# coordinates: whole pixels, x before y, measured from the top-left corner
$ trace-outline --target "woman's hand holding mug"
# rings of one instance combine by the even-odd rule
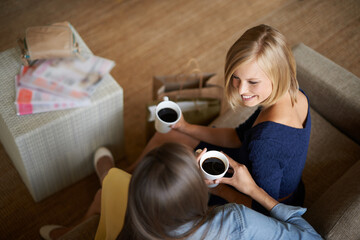
[[[228,184],[234,187],[239,191],[243,193],[251,196],[251,192],[258,187],[254,180],[253,179],[246,166],[235,161],[227,155],[225,154],[229,161],[230,166],[233,171],[233,173],[232,177],[223,177],[215,180],[215,183],[221,183]]]

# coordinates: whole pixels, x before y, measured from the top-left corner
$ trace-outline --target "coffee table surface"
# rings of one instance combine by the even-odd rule
[[[21,64],[20,53],[20,49],[16,47],[0,53],[0,96],[1,100],[0,109],[0,114],[5,121],[5,123],[15,137],[20,136],[40,127],[50,122],[59,120],[74,111],[87,111],[86,107],[82,108],[71,109],[27,115],[20,116],[16,115],[16,108],[14,103],[15,99],[15,76],[19,73]],[[94,94],[91,96],[91,100],[95,102],[117,91],[119,87],[110,76],[105,76],[104,78],[97,88]],[[91,50],[86,45],[74,28],[73,30],[81,50],[81,54],[92,54]]]
[[[91,97],[91,105],[86,107],[18,116],[16,112],[15,99],[15,76],[19,73],[21,64],[19,47],[0,52],[0,139],[5,149],[35,201],[39,201],[53,193],[85,177],[94,171],[92,160],[93,154],[98,147],[103,146],[113,147],[116,157],[116,151],[122,154],[123,144],[123,90],[109,73],[99,84],[95,92]],[[92,54],[77,32],[73,29],[76,38],[79,44],[82,54]]]

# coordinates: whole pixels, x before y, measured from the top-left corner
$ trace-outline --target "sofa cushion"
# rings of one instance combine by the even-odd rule
[[[322,193],[323,193],[356,162],[359,160],[360,152],[360,146],[342,133],[311,108],[310,112],[312,120],[312,126],[309,146],[305,168],[303,174],[303,180],[305,184],[306,195],[305,198],[305,206],[309,206],[320,197]]]
[[[246,107],[239,107],[239,108],[234,111],[235,110],[229,109],[227,110],[223,113],[210,124],[209,125],[209,126],[222,127],[229,127],[234,128],[248,119],[248,117],[258,108],[254,107],[252,108]]]
[[[360,186],[359,182],[360,170],[360,161],[357,161],[345,174],[322,195],[308,210],[304,217],[325,239],[352,239],[356,240],[360,239]]]
[[[297,77],[300,86],[307,94],[310,100],[311,106],[320,114],[331,123],[359,144],[360,144],[360,103],[359,99],[360,93],[360,79],[356,76],[303,44],[299,44],[293,48],[293,51],[297,66]]]

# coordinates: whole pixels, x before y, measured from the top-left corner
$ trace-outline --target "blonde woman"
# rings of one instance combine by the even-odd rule
[[[190,124],[183,119],[173,126],[173,130],[166,134],[156,133],[147,145],[139,159],[151,149],[165,142],[174,141],[186,144],[194,149],[222,150],[238,162],[247,166],[256,183],[271,196],[281,202],[293,205],[302,205],[304,200],[304,186],[301,179],[307,153],[310,135],[311,123],[308,100],[304,93],[299,88],[296,76],[296,64],[290,48],[287,44],[284,36],[278,30],[266,25],[259,25],[248,30],[237,40],[229,50],[226,57],[225,72],[225,91],[228,101],[233,108],[240,106],[251,107],[258,106],[258,108],[250,118],[236,128],[215,128]],[[241,201],[252,206],[256,210],[267,213],[257,202],[245,197]],[[231,194],[224,194],[223,190],[222,197],[228,201],[232,199]],[[130,173],[135,168],[139,160],[129,168]],[[215,194],[219,194],[217,190],[213,190]]]

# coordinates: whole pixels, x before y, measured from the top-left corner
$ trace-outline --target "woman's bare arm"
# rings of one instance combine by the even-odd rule
[[[228,178],[229,177],[224,177],[216,180],[212,183],[223,183],[228,184],[234,187],[239,191],[247,195],[260,204],[269,211],[276,205],[280,202],[274,199],[255,183],[246,166],[238,163],[234,161],[234,160],[227,156],[229,160],[229,163],[234,172],[232,177]]]
[[[222,147],[233,148],[237,148],[241,146],[241,142],[234,128],[216,128],[198,125],[190,124],[185,121],[182,116],[182,119],[172,127],[173,129],[181,132],[199,140],[215,145]]]
[[[250,208],[251,208],[252,202],[252,198],[225,184],[220,184],[214,188],[209,189],[210,193],[211,193],[220,197],[226,200],[227,202],[232,203],[242,204]]]

